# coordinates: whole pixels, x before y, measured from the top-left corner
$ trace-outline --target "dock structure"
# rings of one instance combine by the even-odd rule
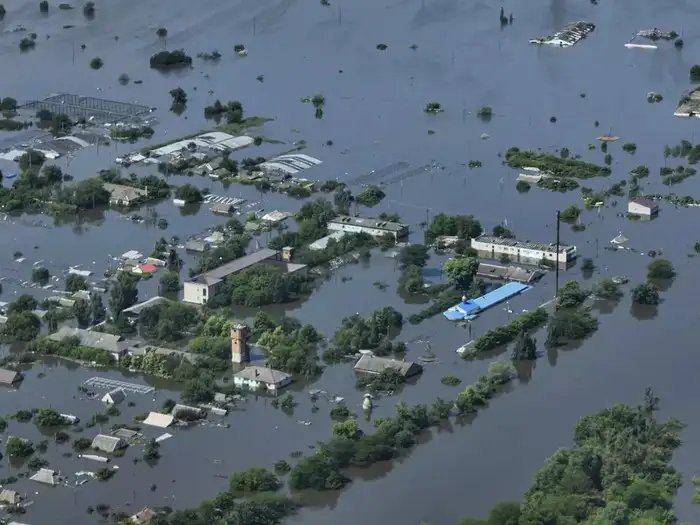
[[[474,319],[480,313],[500,303],[528,290],[532,289],[532,286],[520,283],[511,282],[492,291],[478,298],[471,300],[465,300],[450,308],[443,313],[447,319],[453,321]]]
[[[125,382],[95,376],[85,381],[84,385],[92,388],[109,389],[109,390],[120,389],[124,390],[125,392],[141,394],[148,394],[156,390],[151,386]]]
[[[151,113],[153,108],[143,105],[110,100],[67,93],[63,93],[50,96],[41,100],[30,101],[18,109],[27,109],[35,111],[46,110],[56,113],[61,113],[76,118],[82,117],[97,124],[114,123],[129,120],[137,120]]]

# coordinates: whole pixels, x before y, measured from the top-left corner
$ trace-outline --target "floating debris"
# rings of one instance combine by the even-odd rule
[[[668,31],[664,31],[657,28],[654,28],[649,30],[640,30],[637,34],[637,36],[646,38],[650,39],[654,41],[661,40],[673,40],[679,36],[674,30]]]
[[[529,42],[533,44],[543,44],[561,47],[569,47],[574,45],[584,38],[595,29],[595,25],[589,22],[583,21],[578,21],[569,24],[559,31],[550,36],[531,39]]]

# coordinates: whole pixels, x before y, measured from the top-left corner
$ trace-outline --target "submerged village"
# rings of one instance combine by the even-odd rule
[[[78,4],[6,0],[0,7],[0,58],[10,72],[0,86],[0,519],[3,525],[83,524],[236,525],[399,523],[422,525],[663,525],[698,522],[700,495],[700,423],[697,419],[697,282],[700,235],[693,234],[699,205],[697,119],[700,114],[700,38],[688,24],[689,6],[541,0],[531,5],[466,2],[262,2],[257,4],[98,2]]]

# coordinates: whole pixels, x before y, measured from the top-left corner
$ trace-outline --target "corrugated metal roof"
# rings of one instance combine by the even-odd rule
[[[223,279],[229,275],[241,271],[262,261],[273,257],[277,255],[278,251],[266,248],[240,258],[225,264],[219,267],[199,275],[192,278],[191,281],[197,281],[201,278],[218,280]]]

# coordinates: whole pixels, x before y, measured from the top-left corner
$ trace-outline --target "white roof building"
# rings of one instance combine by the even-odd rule
[[[265,388],[271,392],[275,392],[287,385],[291,382],[291,377],[289,374],[269,368],[257,366],[250,366],[239,372],[234,375],[234,385],[240,387],[245,387],[256,390],[261,388]]]
[[[121,403],[126,397],[124,390],[120,388],[115,388],[103,396],[101,402],[111,405],[115,405]]]
[[[150,412],[147,418],[143,422],[144,426],[145,425],[153,426],[161,428],[166,428],[173,424],[174,418],[171,414],[165,414],[157,412]]]

